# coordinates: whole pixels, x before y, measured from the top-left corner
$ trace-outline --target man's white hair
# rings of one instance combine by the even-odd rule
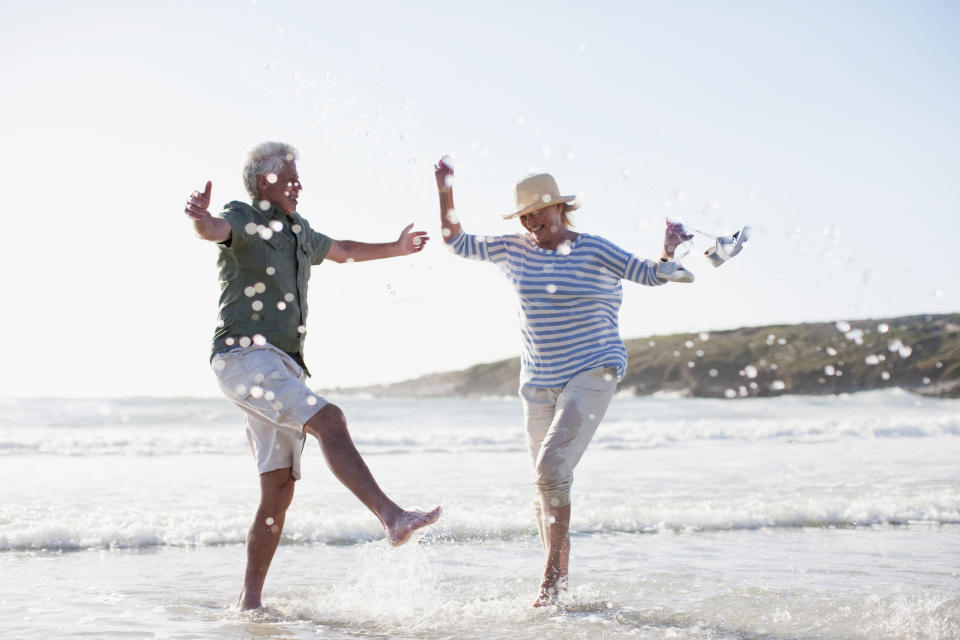
[[[252,198],[258,197],[257,183],[256,176],[261,175],[276,174],[281,170],[284,163],[296,161],[298,157],[298,151],[290,145],[280,142],[268,141],[259,144],[249,151],[243,170],[243,181],[246,189]]]

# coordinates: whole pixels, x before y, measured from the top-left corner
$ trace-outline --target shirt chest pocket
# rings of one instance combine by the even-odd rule
[[[280,233],[276,233],[268,238],[264,238],[260,244],[260,249],[262,253],[264,262],[268,267],[272,267],[278,272],[286,274],[295,274],[297,270],[297,247],[294,239]]]

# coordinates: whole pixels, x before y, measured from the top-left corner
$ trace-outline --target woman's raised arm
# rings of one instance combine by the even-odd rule
[[[442,237],[446,243],[450,243],[462,230],[454,208],[452,187],[453,183],[453,167],[448,157],[444,156],[434,165],[434,170],[438,189],[440,205]]]

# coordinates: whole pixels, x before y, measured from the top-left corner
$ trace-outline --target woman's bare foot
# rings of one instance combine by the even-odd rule
[[[539,607],[557,605],[559,602],[559,597],[561,592],[566,590],[566,579],[558,576],[545,576],[541,586],[540,593],[536,601],[534,602],[533,607]]]
[[[429,525],[435,522],[441,514],[442,508],[439,506],[433,510],[428,512],[414,510],[410,511],[404,511],[402,515],[391,525],[387,529],[387,539],[392,546],[399,546],[408,541],[414,531],[418,529]]]

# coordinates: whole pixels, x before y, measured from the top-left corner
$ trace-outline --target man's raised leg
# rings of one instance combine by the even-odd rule
[[[284,468],[260,474],[261,496],[257,512],[247,538],[247,563],[243,587],[238,602],[239,608],[243,610],[255,609],[261,606],[261,595],[267,573],[282,534],[286,510],[292,501],[295,484],[290,468]]]
[[[328,466],[337,478],[365,505],[379,518],[386,531],[388,541],[394,545],[404,544],[415,530],[433,523],[440,516],[440,506],[429,512],[404,510],[386,496],[377,483],[356,448],[348,431],[345,416],[340,408],[332,404],[327,404],[308,420],[304,427],[305,431],[317,438]]]

